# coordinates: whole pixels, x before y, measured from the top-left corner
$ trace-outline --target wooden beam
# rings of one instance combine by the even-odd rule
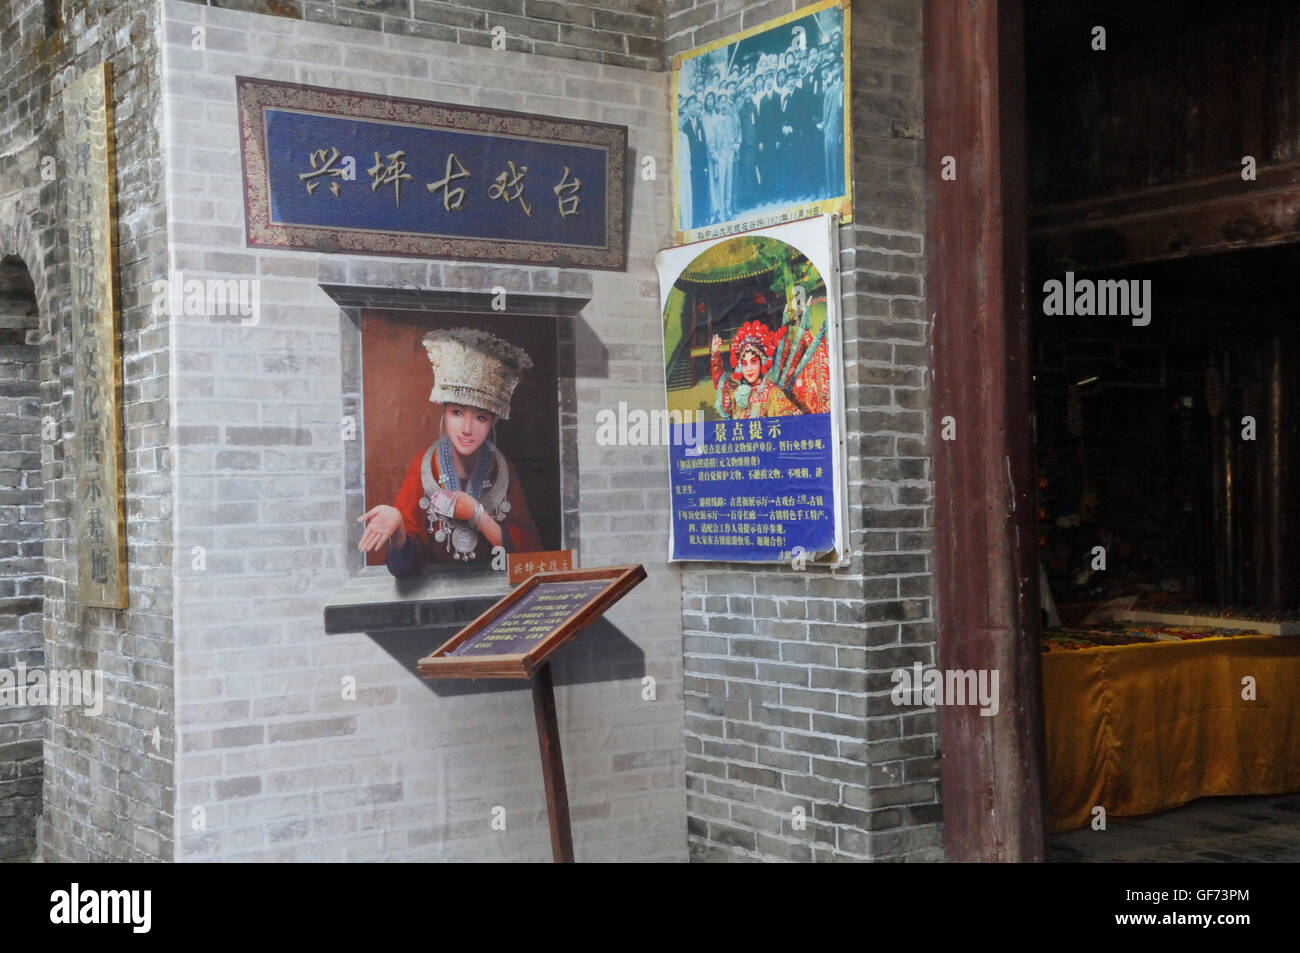
[[[925,0],[925,108],[928,294],[933,323],[934,371],[932,434],[949,414],[957,421],[956,440],[934,439],[938,664],[941,669],[988,669],[998,672],[1000,710],[995,717],[983,717],[975,706],[940,707],[945,846],[952,861],[1041,861],[1044,857],[1044,752],[1039,637],[1034,478],[1029,415],[1031,404],[1026,284],[1024,80],[1021,0]],[[951,154],[957,161],[956,181],[941,179],[941,159]]]
[[[1068,270],[1094,270],[1300,241],[1300,162],[1259,169],[1255,180],[1242,180],[1240,169],[1223,175],[1065,204],[1034,208],[1030,235],[1036,274]]]

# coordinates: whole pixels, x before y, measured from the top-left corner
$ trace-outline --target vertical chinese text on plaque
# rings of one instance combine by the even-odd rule
[[[69,458],[75,473],[75,541],[78,565],[78,601],[84,605],[126,608],[127,588],[121,429],[121,387],[116,284],[114,161],[108,66],[102,63],[71,82],[63,92],[64,150],[60,163],[66,199],[72,315],[71,350],[73,365],[73,418],[76,436]]]

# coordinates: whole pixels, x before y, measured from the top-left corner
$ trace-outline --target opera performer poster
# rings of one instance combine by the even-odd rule
[[[838,254],[834,216],[824,216],[663,250],[657,257],[663,317],[667,404],[673,430],[670,451],[672,512],[669,560],[716,560],[754,562],[844,562],[847,502],[844,473],[843,384],[839,321]]]

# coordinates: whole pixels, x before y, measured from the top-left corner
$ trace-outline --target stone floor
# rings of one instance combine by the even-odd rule
[[[1205,798],[1173,810],[1130,820],[1109,819],[1105,832],[1085,828],[1049,838],[1048,862],[1300,862],[1300,794],[1274,796]]]
[[[1158,862],[1188,863],[1237,862],[1300,862],[1300,794],[1274,796],[1205,798],[1176,809],[1136,819],[1109,820],[1105,832],[1087,828],[1049,837],[1047,861],[1059,863]],[[0,857],[0,863],[38,861],[39,857]]]

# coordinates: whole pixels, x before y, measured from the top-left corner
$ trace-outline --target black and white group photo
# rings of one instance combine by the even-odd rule
[[[845,50],[843,9],[835,4],[731,43],[725,43],[681,63],[676,86],[677,159],[676,164],[679,229],[697,229],[846,195],[845,164]]]

